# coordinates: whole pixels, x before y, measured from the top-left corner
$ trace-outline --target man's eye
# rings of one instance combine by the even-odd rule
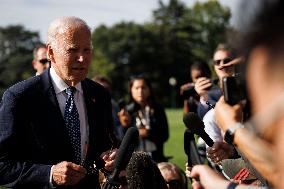
[[[86,53],[90,53],[91,51],[91,49],[84,49],[85,54]]]
[[[77,48],[70,48],[69,47],[68,52],[76,52],[77,50]]]

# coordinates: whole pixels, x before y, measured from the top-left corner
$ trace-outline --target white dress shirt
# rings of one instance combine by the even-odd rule
[[[81,143],[81,159],[84,160],[87,152],[87,150],[89,139],[89,127],[88,122],[87,111],[85,103],[84,98],[81,82],[74,86],[76,89],[74,96],[75,104],[79,115],[80,123]],[[51,67],[50,70],[51,79],[59,105],[63,117],[64,119],[64,115],[65,107],[66,105],[67,95],[65,91],[69,86],[57,75],[53,67]],[[51,167],[49,179],[50,183],[50,188],[56,188],[53,186],[52,179],[53,169],[54,165]]]
[[[214,109],[211,109],[204,115],[203,120],[205,127],[204,129],[205,131],[214,142],[219,142],[223,141],[223,134],[221,130],[218,126],[215,119],[215,113]]]
[[[76,89],[74,96],[75,104],[79,114],[80,123],[81,143],[81,159],[83,160],[85,156],[86,155],[89,138],[88,134],[89,134],[88,128],[89,128],[88,122],[87,111],[84,98],[83,91],[81,84],[81,82],[80,82],[74,86]],[[50,73],[52,82],[56,95],[63,118],[64,116],[65,107],[66,105],[67,95],[65,91],[69,86],[56,74],[55,70],[51,66],[50,71]]]

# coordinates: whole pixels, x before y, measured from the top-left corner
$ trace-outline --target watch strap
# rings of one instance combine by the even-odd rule
[[[235,189],[236,188],[238,184],[234,182],[230,182],[228,186],[227,185],[227,189]]]
[[[244,128],[244,125],[242,123],[238,122],[236,123],[228,129],[227,130],[225,133],[224,139],[227,143],[232,144],[233,144],[234,139],[234,135],[237,129],[242,128]]]

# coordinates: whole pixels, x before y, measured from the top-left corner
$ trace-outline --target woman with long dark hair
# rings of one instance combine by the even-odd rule
[[[129,87],[130,93],[130,103],[126,106],[125,110],[123,110],[119,113],[121,124],[126,128],[133,126],[138,128],[139,132],[139,144],[137,150],[148,152],[151,156],[155,162],[167,161],[167,158],[164,156],[163,147],[169,136],[169,132],[168,123],[164,108],[154,97],[152,89],[151,84],[147,78],[143,75],[139,75],[131,79]]]

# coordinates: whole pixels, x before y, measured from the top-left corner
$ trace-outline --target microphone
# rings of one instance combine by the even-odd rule
[[[193,167],[193,166],[198,164],[202,164],[201,161],[200,156],[199,156],[195,141],[194,134],[188,129],[186,129],[184,133],[184,150],[188,158],[188,165],[189,167]]]
[[[127,165],[126,169],[126,173],[127,185],[129,189],[139,189],[137,188],[144,189],[167,189],[167,185],[157,165],[153,160],[150,155],[146,152],[140,151],[138,151],[133,153],[128,165]]]
[[[138,130],[134,127],[129,127],[131,128],[128,128],[119,148],[117,155],[114,162],[114,170],[112,174],[107,178],[107,182],[105,184],[103,188],[111,188],[111,186],[119,186],[120,184],[119,179],[119,175],[121,171],[125,169],[131,157],[133,152],[137,145],[139,134]]]
[[[205,127],[203,122],[196,114],[192,112],[187,112],[189,113],[184,114],[183,119],[183,121],[185,125],[191,132],[200,136],[205,142],[209,147],[212,147],[214,143],[212,139],[209,136],[204,130],[204,126]]]

